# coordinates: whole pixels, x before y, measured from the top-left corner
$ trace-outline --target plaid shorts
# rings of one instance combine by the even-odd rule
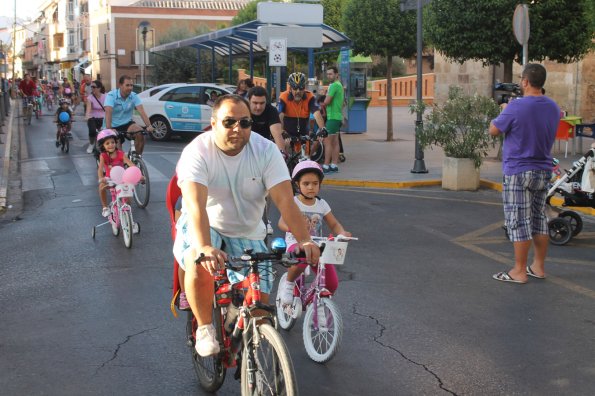
[[[503,189],[502,193],[504,206],[505,223],[509,237],[512,242],[531,240],[533,235],[538,234],[548,234],[548,222],[545,212],[545,208],[548,184],[551,177],[551,171],[538,170],[540,171],[528,171],[513,175],[504,175],[503,180]]]
[[[253,249],[254,252],[268,252],[266,244],[261,240],[253,240],[242,238],[233,238],[222,235],[211,227],[210,234],[212,245],[220,249],[223,245],[223,251],[229,255],[236,257],[242,255],[245,249]],[[173,250],[174,255],[181,268],[185,270],[186,266],[184,262],[184,257],[190,247],[191,248],[189,228],[187,222],[187,215],[184,211],[176,223],[177,230]],[[274,278],[271,262],[259,263],[260,287],[261,292],[269,294],[272,291]],[[238,272],[227,270],[227,274],[229,279],[232,284],[242,281],[249,271],[249,267],[245,267],[242,271]]]

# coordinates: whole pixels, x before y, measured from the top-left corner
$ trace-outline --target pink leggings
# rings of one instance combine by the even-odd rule
[[[333,295],[338,287],[338,278],[336,270],[334,266],[335,265],[327,264],[325,266],[325,286]],[[287,250],[289,252],[293,252],[297,246],[296,244],[290,246]],[[298,264],[298,268],[304,269],[309,265],[307,264]],[[312,269],[316,274],[318,270],[318,266],[311,266]]]

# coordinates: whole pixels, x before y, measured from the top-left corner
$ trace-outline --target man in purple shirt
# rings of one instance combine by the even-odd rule
[[[540,279],[545,279],[544,264],[549,242],[547,219],[545,212],[545,204],[548,184],[551,178],[552,168],[552,159],[551,152],[559,122],[560,110],[554,101],[543,95],[542,89],[546,80],[546,70],[541,64],[527,64],[522,73],[520,85],[524,97],[510,102],[490,125],[489,132],[492,136],[504,135],[503,152],[503,195],[505,222],[509,237],[514,246],[515,264],[511,270],[497,273],[492,277],[500,281],[518,283],[526,283],[529,276]],[[534,255],[532,264],[527,266],[528,254],[532,243],[534,247]]]

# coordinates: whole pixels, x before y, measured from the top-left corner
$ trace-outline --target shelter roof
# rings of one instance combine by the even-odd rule
[[[255,20],[246,23],[215,31],[194,37],[164,44],[151,48],[151,52],[156,52],[187,47],[193,47],[199,49],[214,49],[216,53],[223,56],[228,56],[231,51],[231,56],[244,55],[250,54],[250,46],[252,43],[252,50],[253,54],[266,52],[266,48],[258,44],[257,39],[257,29],[261,26],[289,26],[318,27],[322,28],[323,38],[323,48],[348,46],[352,45],[350,39],[342,33],[325,24],[313,25],[285,24],[274,24],[264,23]]]

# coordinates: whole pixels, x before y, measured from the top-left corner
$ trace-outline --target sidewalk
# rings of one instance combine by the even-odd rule
[[[360,134],[353,134],[341,133],[346,161],[340,164],[340,172],[336,174],[330,174],[324,183],[333,184],[344,184],[374,187],[406,187],[441,184],[443,152],[440,148],[426,149],[424,153],[424,164],[429,173],[421,174],[411,173],[415,160],[415,124],[416,114],[410,114],[408,107],[393,107],[393,136],[396,141],[386,142],[386,108],[368,108],[367,119],[368,132]],[[480,169],[480,176],[483,186],[494,188],[501,183],[502,175],[502,162],[496,159],[497,150],[495,149],[484,160]],[[560,160],[561,168],[568,169],[572,166],[573,161],[580,158],[581,154],[573,155],[569,152],[568,158],[564,158],[564,152],[557,152],[557,144],[555,144],[554,156]]]

